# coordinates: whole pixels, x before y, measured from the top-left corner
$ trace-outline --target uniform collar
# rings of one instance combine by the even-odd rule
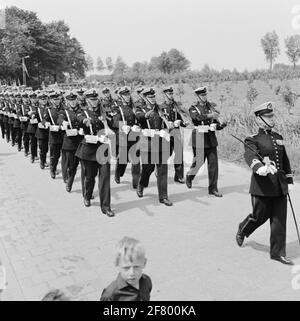
[[[271,129],[267,129],[259,128],[259,133],[270,134],[274,131]]]
[[[131,287],[133,288],[137,291],[139,290],[137,289],[131,285],[126,282],[121,276],[120,274],[119,274],[116,281],[117,282],[117,286],[119,290],[121,290],[127,287]],[[139,281],[139,285],[141,288],[141,283],[142,279],[146,278],[142,275]]]

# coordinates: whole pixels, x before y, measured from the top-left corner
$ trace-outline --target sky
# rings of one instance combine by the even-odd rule
[[[148,61],[154,56],[158,56],[161,52],[176,48],[185,54],[190,61],[192,69],[201,69],[206,63],[212,68],[219,70],[235,68],[240,71],[246,69],[250,70],[268,67],[260,42],[265,33],[275,30],[279,36],[281,47],[281,54],[276,63],[289,63],[285,53],[284,39],[288,36],[300,33],[300,0],[180,0],[38,0],[1,0],[0,8],[14,5],[20,8],[36,12],[39,18],[44,22],[63,20],[69,25],[71,35],[80,41],[86,53],[91,55],[95,60],[99,55],[103,60],[110,55],[114,60],[120,55],[129,66],[138,61]]]

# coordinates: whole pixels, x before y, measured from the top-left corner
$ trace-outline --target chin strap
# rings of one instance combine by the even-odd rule
[[[259,117],[265,124],[266,125],[270,128],[273,129],[274,127],[274,125],[272,126],[265,121],[262,117],[263,116],[259,116]]]

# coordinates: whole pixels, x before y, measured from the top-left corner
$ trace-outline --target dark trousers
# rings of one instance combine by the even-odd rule
[[[30,150],[31,154],[31,159],[34,160],[37,155],[37,140],[38,142],[37,138],[36,138],[34,133],[27,134],[29,135]]]
[[[253,212],[241,223],[239,227],[242,234],[248,237],[260,226],[270,219],[270,226],[271,230],[270,239],[270,253],[271,257],[286,256],[286,230],[287,208],[287,196],[277,197],[261,197],[252,195],[252,202]]]
[[[77,168],[79,164],[79,160],[80,159],[75,156],[76,150],[62,150],[62,159],[61,163],[62,169],[62,174],[64,181],[67,181],[68,186],[72,186],[74,181],[75,176],[77,171]]]
[[[10,130],[11,140],[12,146],[14,146],[16,142],[15,140],[16,140],[15,130],[13,126],[13,124],[9,124]]]
[[[22,131],[20,127],[16,127],[15,129],[14,127],[15,140],[15,144],[16,142],[19,151],[21,150],[22,146]]]
[[[26,131],[26,129],[22,130],[22,136],[24,149],[25,153],[28,153],[29,151],[29,146],[30,140],[29,135]]]
[[[11,137],[11,133],[10,126],[8,123],[4,123],[5,129],[6,138],[7,142],[10,142]]]
[[[218,179],[218,160],[217,149],[216,147],[212,148],[204,148],[204,153],[200,150],[193,147],[193,154],[194,156],[193,163],[190,169],[187,174],[191,179],[192,180],[194,179],[202,165],[203,165],[206,159],[207,159],[208,166],[209,188],[208,187],[209,192],[218,191],[218,185],[217,187]]]
[[[175,153],[174,162],[174,168],[175,172],[174,179],[182,179],[184,176],[183,154],[182,142],[174,137],[175,136],[171,136],[170,143],[170,157],[173,153],[174,152]],[[179,147],[178,144],[181,144]]]
[[[50,144],[50,171],[55,172],[57,168],[58,163],[61,155],[61,152],[62,144]]]
[[[140,162],[138,161],[140,157],[140,153],[138,149],[137,148],[137,143],[131,144],[129,142],[127,146],[117,146],[118,154],[118,158],[116,163],[115,174],[116,177],[123,177],[125,173],[127,166],[128,162],[132,163],[131,167],[132,181],[133,188],[136,188],[140,177],[141,169]]]
[[[38,139],[38,143],[40,155],[40,162],[41,164],[45,164],[46,163],[46,159],[49,147],[48,146],[48,140],[46,139]]]
[[[3,140],[5,137],[5,126],[2,120],[0,123],[1,133]]]
[[[101,165],[94,161],[81,160],[84,164],[84,197],[87,199],[91,199],[93,191],[95,184],[95,179],[98,173],[98,185],[100,201],[100,207],[103,212],[111,208],[111,202],[110,179],[110,165],[109,163]]]
[[[141,174],[140,177],[139,182],[138,184],[143,187],[148,187],[151,174],[155,171],[155,165],[157,169],[157,183],[159,200],[167,199],[168,197],[168,190],[167,186],[168,182],[168,163],[158,162],[156,164],[152,164],[151,159],[151,152],[141,152],[142,168]],[[160,158],[161,160],[161,155]]]

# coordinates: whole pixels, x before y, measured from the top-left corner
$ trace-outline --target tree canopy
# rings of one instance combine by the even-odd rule
[[[16,7],[9,7],[5,9],[6,22],[5,29],[0,30],[0,79],[8,82],[22,79],[22,58],[27,57],[26,64],[29,75],[27,82],[31,85],[38,85],[43,81],[48,82],[63,81],[66,74],[75,79],[84,77],[87,66],[84,49],[76,38],[72,38],[69,33],[69,28],[64,21],[56,21],[44,24],[38,18],[36,13],[20,9]]]

